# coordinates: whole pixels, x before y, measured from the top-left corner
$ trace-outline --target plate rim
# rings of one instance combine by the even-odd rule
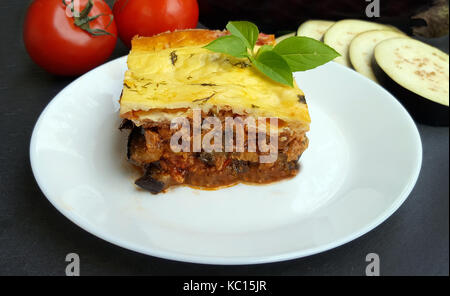
[[[359,76],[359,78],[368,81],[392,99],[397,108],[404,116],[415,136],[414,137],[418,148],[415,152],[417,157],[416,167],[407,184],[388,209],[387,208],[375,219],[368,225],[341,238],[320,246],[297,251],[291,251],[273,255],[251,256],[216,256],[191,254],[174,251],[159,250],[155,248],[144,247],[119,239],[106,235],[100,230],[93,226],[78,220],[73,214],[57,204],[44,186],[35,163],[36,158],[35,154],[36,138],[41,126],[41,122],[52,105],[57,101],[60,96],[62,91],[72,87],[77,82],[93,72],[99,71],[111,64],[117,63],[127,58],[127,55],[114,59],[91,70],[75,79],[57,93],[47,104],[39,116],[33,128],[29,149],[30,165],[38,187],[49,202],[66,218],[85,231],[95,236],[112,244],[138,253],[174,261],[202,264],[225,265],[247,265],[269,263],[298,259],[320,253],[339,247],[356,239],[368,233],[385,221],[396,212],[405,201],[414,188],[420,174],[423,158],[423,149],[422,142],[419,131],[416,124],[410,115],[394,95],[379,85],[369,79],[346,67],[334,62],[333,65],[344,71],[350,71]]]

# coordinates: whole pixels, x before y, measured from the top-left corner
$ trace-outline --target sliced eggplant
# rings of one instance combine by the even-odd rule
[[[348,67],[351,67],[348,51],[349,46],[353,38],[357,35],[363,32],[373,30],[378,30],[399,31],[395,27],[367,21],[350,19],[346,19],[337,22],[327,30],[324,36],[324,43],[332,47],[342,55],[333,60],[337,62]]]
[[[393,38],[380,42],[375,48],[374,53],[373,66],[378,68],[374,69],[378,79],[405,107],[418,122],[434,125],[448,126],[449,120],[449,55],[436,48],[414,39],[410,38]]]
[[[291,32],[293,33],[290,33],[280,36],[276,38],[276,42],[277,44],[281,42],[283,40],[290,37],[295,36],[296,36],[296,32]]]
[[[351,63],[354,69],[361,74],[376,82],[378,82],[374,73],[372,69],[372,65],[373,53],[375,46],[382,41],[388,39],[398,37],[407,37],[402,33],[394,31],[380,30],[371,30],[358,34],[351,42],[349,48],[349,55]]]
[[[322,41],[323,37],[325,33],[331,26],[335,24],[335,22],[333,21],[319,20],[310,20],[305,22],[300,25],[297,31],[297,36],[304,36],[312,38],[317,40]]]

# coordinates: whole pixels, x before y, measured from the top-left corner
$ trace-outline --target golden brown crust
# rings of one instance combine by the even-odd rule
[[[226,31],[198,29],[194,29],[190,30],[183,30],[171,32],[166,32],[150,37],[141,37],[137,36],[133,38],[132,43],[132,50],[156,51],[168,48],[173,48],[189,46],[193,46],[202,44],[206,44],[224,35],[228,34]]]
[[[196,46],[210,43],[212,41],[222,36],[229,35],[228,31],[197,29],[193,29],[189,30],[183,30],[171,32],[170,31],[149,37],[145,37],[135,36],[132,41],[132,50],[153,51],[157,51],[169,48],[176,48],[190,46]],[[274,44],[275,40],[274,35],[260,34],[257,44]]]

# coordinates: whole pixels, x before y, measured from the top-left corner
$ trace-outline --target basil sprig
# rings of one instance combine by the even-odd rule
[[[259,35],[259,31],[256,25],[250,22],[244,21],[232,21],[227,24],[226,28],[231,34],[219,38],[203,47],[209,50],[226,54],[239,58],[246,58],[261,72],[273,80],[286,85],[293,86],[293,79],[292,72],[299,71],[304,71],[315,68],[332,60],[341,55],[332,48],[319,41],[311,38],[294,36],[285,39],[275,46],[269,45],[262,45],[256,53],[255,50],[255,45]]]

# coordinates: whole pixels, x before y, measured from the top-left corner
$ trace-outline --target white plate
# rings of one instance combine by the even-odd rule
[[[137,175],[126,161],[126,132],[119,132],[118,103],[126,61],[125,57],[108,63],[77,79],[57,95],[44,110],[35,126],[30,147],[31,166],[40,188],[53,205],[70,220],[91,233],[114,244],[139,252],[168,259],[200,263],[223,264],[245,264],[280,261],[309,255],[330,249],[350,241],[371,230],[390,216],[405,200],[415,184],[421,167],[422,151],[420,137],[413,121],[403,107],[384,89],[357,73],[335,63],[329,63],[316,69],[295,75],[297,82],[306,94],[311,116],[310,146],[301,159],[301,172],[293,179],[269,185],[257,186],[241,185],[216,191],[204,191],[183,187],[155,196],[143,191],[138,191],[133,183]]]

